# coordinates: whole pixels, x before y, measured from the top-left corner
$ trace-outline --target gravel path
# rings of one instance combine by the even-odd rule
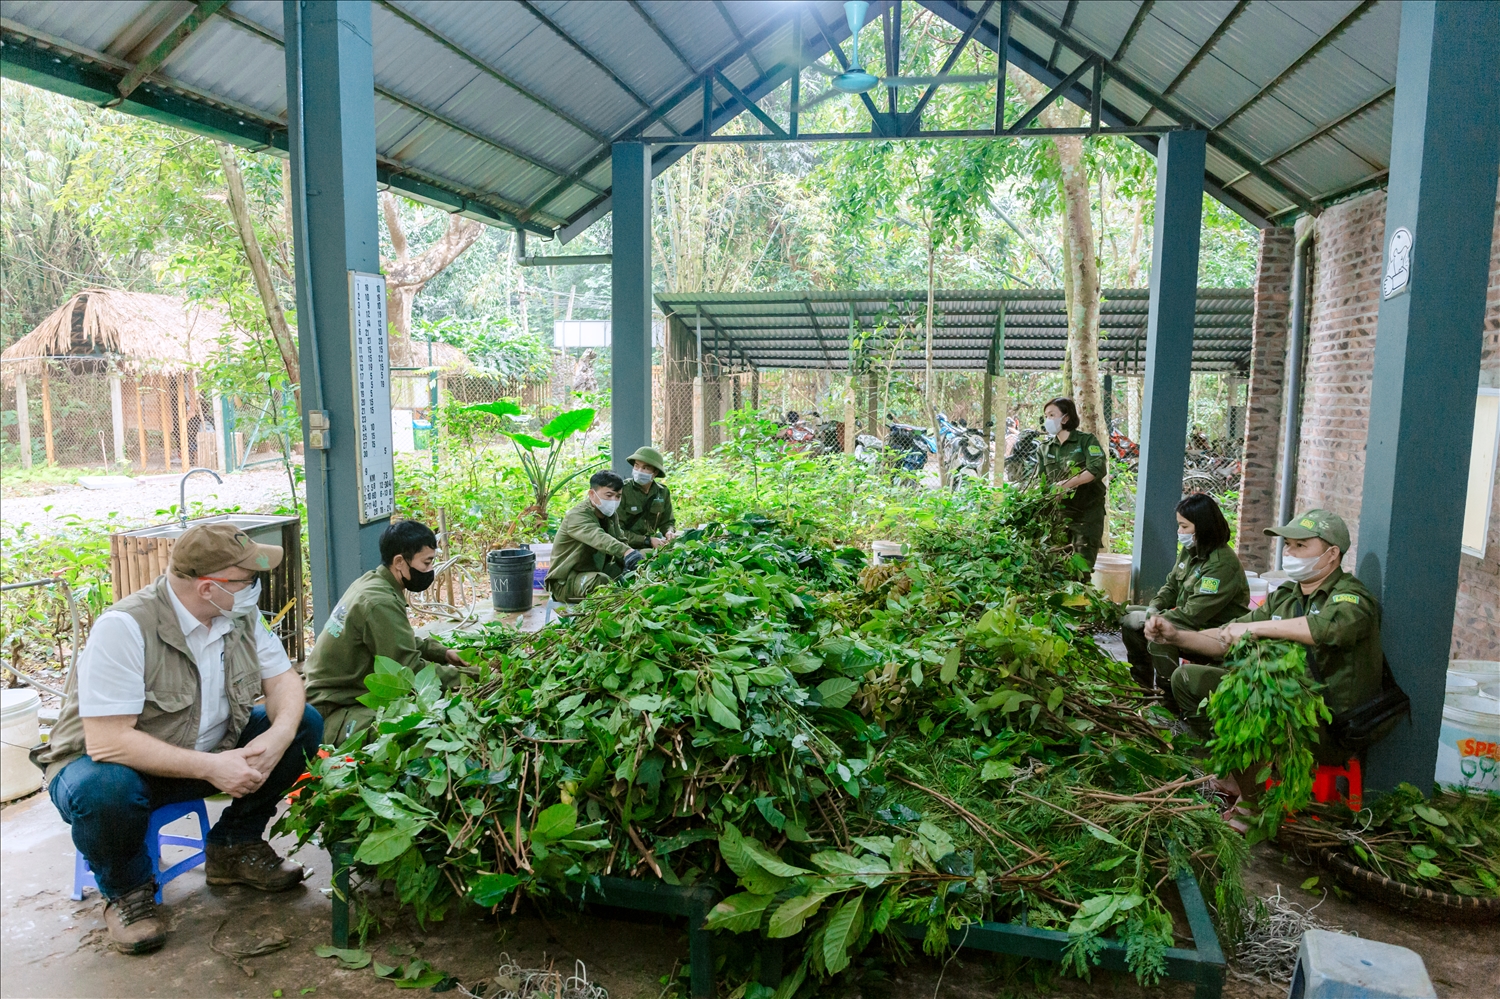
[[[58,488],[46,495],[0,498],[0,516],[7,533],[16,526],[27,524],[29,533],[47,533],[64,528],[72,517],[95,520],[115,513],[114,521],[133,524],[162,522],[171,518],[170,510],[178,503],[180,474],[139,477],[115,488],[95,489],[76,486]],[[269,512],[289,502],[289,484],[284,468],[268,467],[226,475],[221,485],[205,474],[196,475],[187,483],[187,500],[190,513],[198,512],[199,504],[207,514],[235,507],[245,512]]]

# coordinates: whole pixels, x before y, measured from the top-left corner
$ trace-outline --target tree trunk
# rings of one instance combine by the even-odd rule
[[[257,238],[250,214],[241,173],[234,151],[226,143],[216,143],[226,181],[228,203],[270,328],[283,362],[289,384],[295,387],[300,382],[297,345],[289,329],[283,309],[272,281],[266,258]]]
[[[1076,136],[1056,136],[1053,141],[1059,157],[1065,206],[1064,229],[1068,251],[1068,269],[1072,291],[1069,313],[1069,343],[1073,388],[1082,430],[1106,438],[1108,434],[1103,411],[1102,388],[1098,363],[1100,306],[1099,277],[1090,204],[1090,194],[1081,138]]]
[[[399,218],[395,196],[385,191],[380,196],[380,202],[396,259],[382,262],[387,282],[388,321],[395,331],[391,341],[392,359],[409,365],[415,363],[415,349],[410,340],[413,301],[424,286],[450,265],[478,239],[483,230],[482,224],[453,214],[448,215],[446,232],[441,237],[416,257],[411,256],[408,241]]]
[[[935,242],[930,228],[928,234],[927,284],[925,347],[925,374],[924,391],[928,420],[935,444],[940,486],[947,487],[947,473],[943,443],[937,422],[936,411],[934,368],[934,292]]]

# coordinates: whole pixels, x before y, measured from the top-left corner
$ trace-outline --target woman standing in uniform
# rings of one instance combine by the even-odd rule
[[[1147,607],[1130,609],[1122,623],[1122,637],[1134,677],[1143,688],[1170,691],[1170,677],[1177,667],[1183,652],[1174,646],[1149,643],[1144,634],[1145,622],[1153,615],[1161,615],[1180,628],[1201,632],[1225,625],[1248,612],[1249,590],[1245,572],[1229,541],[1229,527],[1217,503],[1207,494],[1195,493],[1182,499],[1176,508],[1179,549],[1177,563]],[[1191,652],[1189,658],[1199,661]]]
[[[1039,467],[1042,478],[1058,490],[1069,494],[1063,504],[1075,552],[1083,557],[1092,572],[1102,540],[1105,519],[1106,491],[1104,480],[1107,469],[1105,450],[1096,436],[1079,430],[1079,419],[1075,403],[1071,398],[1059,397],[1048,402],[1044,408],[1044,427],[1049,437],[1040,444]]]

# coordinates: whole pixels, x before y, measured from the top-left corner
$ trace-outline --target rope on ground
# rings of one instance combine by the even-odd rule
[[[1346,933],[1338,925],[1325,922],[1314,913],[1323,900],[1308,908],[1283,898],[1279,884],[1274,895],[1258,900],[1247,908],[1245,923],[1247,928],[1235,951],[1235,966],[1230,971],[1239,980],[1285,985],[1290,984],[1299,951],[1302,935],[1311,928]]]
[[[461,984],[456,988],[469,999],[609,999],[607,989],[588,980],[586,967],[581,960],[576,961],[574,973],[567,978],[550,964],[545,968],[523,968],[513,962],[508,953],[503,953],[495,980],[476,982],[472,991]]]

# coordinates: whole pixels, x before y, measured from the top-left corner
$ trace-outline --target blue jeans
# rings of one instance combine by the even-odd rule
[[[65,765],[49,783],[48,794],[64,820],[71,825],[74,846],[87,859],[104,896],[114,898],[154,880],[154,872],[144,844],[150,814],[155,808],[221,793],[208,781],[150,775],[121,764],[98,763],[86,755]],[[232,801],[207,835],[209,845],[235,846],[260,840],[281,799],[306,769],[306,760],[315,755],[322,738],[322,718],[312,707],[306,706],[296,736],[259,789]],[[254,707],[236,746],[242,747],[271,727],[264,707]]]

